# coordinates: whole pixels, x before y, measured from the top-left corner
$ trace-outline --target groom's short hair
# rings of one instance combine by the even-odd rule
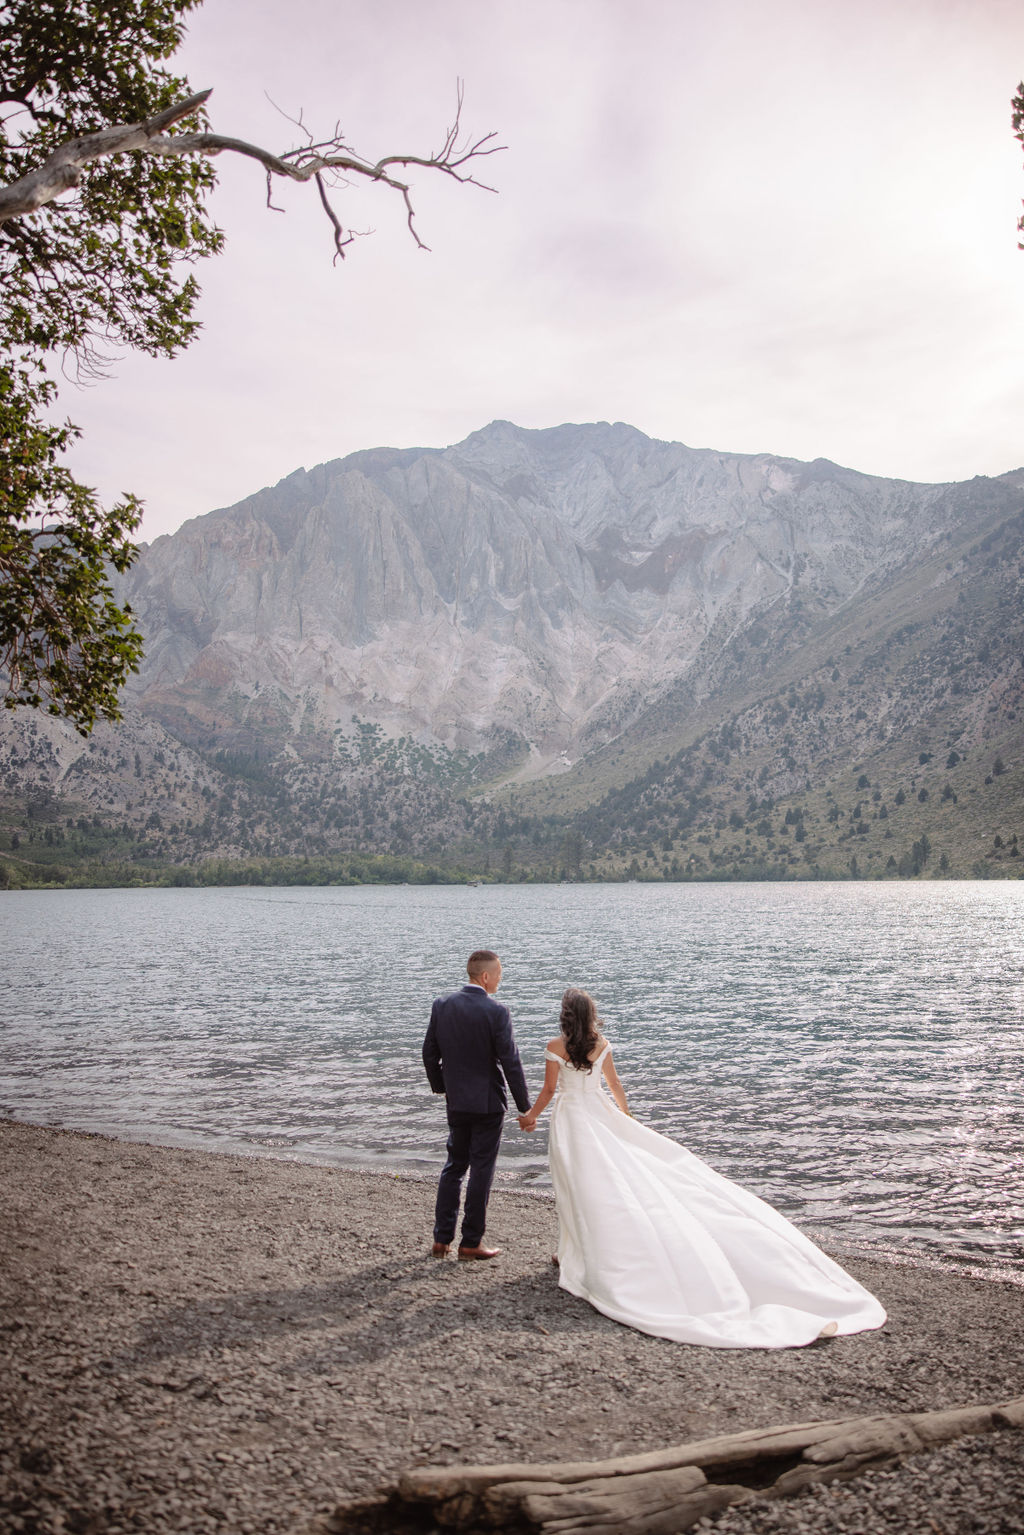
[[[467,962],[467,973],[471,979],[490,969],[495,963],[499,962],[499,957],[494,951],[487,949],[479,949],[471,953]]]

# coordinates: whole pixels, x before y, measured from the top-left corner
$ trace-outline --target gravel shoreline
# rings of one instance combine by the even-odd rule
[[[622,1328],[560,1290],[551,1263],[556,1219],[550,1200],[498,1187],[492,1197],[488,1239],[506,1250],[493,1264],[440,1263],[428,1258],[433,1182],[275,1160],[163,1148],[0,1120],[0,1412],[6,1420],[0,1462],[0,1529],[102,1535],[133,1531],[257,1535],[308,1530],[341,1501],[373,1492],[409,1465],[595,1459],[783,1422],[997,1402],[1024,1394],[1024,1331],[1020,1285],[843,1252],[835,1255],[886,1304],[891,1320],[882,1331],[780,1352],[707,1350],[675,1344]],[[1024,1438],[1007,1431],[912,1458],[897,1468],[785,1503],[734,1508],[715,1522],[722,1535],[791,1530],[1019,1531],[1024,1525]],[[888,1523],[887,1506],[902,1508],[901,1523]]]

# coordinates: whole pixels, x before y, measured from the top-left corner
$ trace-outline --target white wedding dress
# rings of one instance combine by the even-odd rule
[[[847,1334],[881,1327],[887,1318],[880,1302],[769,1205],[716,1172],[686,1149],[621,1112],[601,1083],[607,1044],[588,1074],[547,1050],[545,1058],[559,1062],[558,1085],[550,1122],[549,1155],[559,1221],[559,1284],[613,1319],[644,1332],[682,1342],[720,1348],[781,1348],[807,1345],[822,1334]]]

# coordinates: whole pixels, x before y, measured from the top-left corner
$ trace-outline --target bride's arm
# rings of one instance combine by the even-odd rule
[[[621,1111],[627,1115],[630,1113],[625,1093],[613,1061],[610,1049],[605,1058],[603,1066],[603,1072],[614,1100]]]
[[[547,1107],[554,1095],[557,1084],[559,1067],[557,1062],[547,1059],[544,1085],[527,1114],[518,1116],[520,1128],[526,1131],[534,1131],[539,1114]]]

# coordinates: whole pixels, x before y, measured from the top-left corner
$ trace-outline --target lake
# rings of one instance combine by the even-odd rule
[[[1014,882],[348,887],[8,892],[0,894],[5,980],[0,1046],[0,1116],[134,1139],[435,1175],[445,1139],[442,1102],[429,1093],[419,1054],[432,996],[463,983],[465,955],[480,945],[498,949],[505,969],[500,998],[509,1005],[532,1091],[537,1091],[563,988],[581,984],[596,997],[634,1112],[825,1239],[1024,1277],[1024,881]],[[546,1130],[525,1136],[511,1119],[505,1137],[498,1178],[522,1187],[546,1188]]]

